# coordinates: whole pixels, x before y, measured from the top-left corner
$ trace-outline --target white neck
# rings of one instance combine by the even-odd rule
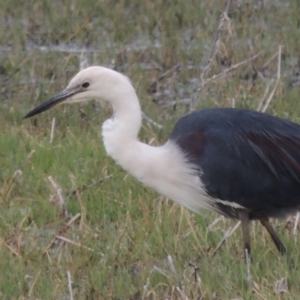
[[[136,149],[133,144],[139,144],[138,135],[142,122],[142,118],[140,106],[137,96],[133,88],[123,95],[123,98],[118,101],[114,101],[112,104],[113,110],[113,116],[102,124],[102,134],[105,148],[108,154],[124,168],[127,170],[127,162],[134,157]]]
[[[113,101],[112,104],[114,113],[111,119],[104,121],[102,128],[102,135],[106,151],[116,162],[132,175],[145,184],[153,188],[157,191],[184,206],[194,211],[198,211],[202,208],[211,208],[211,202],[207,197],[195,168],[188,161],[177,145],[169,140],[165,145],[158,147],[154,147],[143,143],[138,140],[138,133],[140,129],[142,120],[140,105],[134,88],[128,90],[119,101]]]

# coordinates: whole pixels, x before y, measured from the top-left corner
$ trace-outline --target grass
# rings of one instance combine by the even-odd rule
[[[295,262],[295,268],[290,268],[283,258],[279,257],[266,232],[257,224],[252,225],[253,262],[251,266],[253,285],[249,290],[247,283],[247,273],[241,249],[241,233],[239,228],[212,257],[213,252],[228,229],[235,225],[234,221],[222,219],[213,226],[209,226],[220,216],[206,212],[197,216],[145,187],[129,176],[107,157],[99,136],[100,125],[110,114],[109,109],[100,109],[99,103],[59,107],[29,120],[21,119],[32,108],[64,88],[70,78],[78,71],[83,48],[88,63],[112,66],[130,77],[139,94],[144,112],[155,121],[163,125],[163,129],[144,123],[140,137],[145,142],[159,144],[165,141],[176,120],[189,111],[189,103],[194,99],[197,108],[216,106],[232,106],[256,109],[269,84],[271,92],[275,85],[278,65],[275,54],[282,45],[280,82],[266,111],[299,123],[299,58],[300,8],[298,0],[266,2],[262,1],[232,2],[220,32],[215,54],[204,78],[209,78],[262,51],[260,56],[218,79],[205,84],[199,93],[201,75],[207,64],[225,5],[223,1],[120,1],[44,1],[35,2],[1,1],[0,6],[0,92],[0,206],[0,299],[70,299],[68,271],[72,280],[72,292],[75,299],[296,299],[300,291],[298,279],[299,253],[299,239],[294,241],[291,228],[293,219],[273,222]],[[67,217],[61,206],[49,176],[61,187],[66,203]],[[56,123],[54,138],[50,144],[51,122],[55,115]],[[157,79],[167,72],[161,81]]]

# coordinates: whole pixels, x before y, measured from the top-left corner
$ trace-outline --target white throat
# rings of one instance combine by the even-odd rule
[[[198,213],[201,208],[212,209],[212,204],[211,200],[207,195],[199,178],[199,173],[195,169],[187,160],[185,156],[176,144],[171,141],[160,147],[154,147],[143,143],[138,140],[138,133],[140,129],[142,120],[141,112],[139,102],[133,87],[131,92],[125,95],[123,99],[112,104],[114,113],[112,118],[104,122],[102,128],[102,135],[106,151],[116,162],[137,179],[162,194],[182,205]]]

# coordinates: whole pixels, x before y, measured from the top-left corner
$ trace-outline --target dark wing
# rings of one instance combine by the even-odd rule
[[[256,218],[278,216],[300,209],[300,126],[296,124],[266,115],[248,111],[227,109],[222,110],[208,110],[204,112],[196,112],[189,121],[191,115],[184,118],[175,127],[171,137],[188,156],[193,163],[199,167],[199,175],[206,188],[207,193],[212,197],[220,200],[218,207],[226,216],[235,217],[236,211],[233,207],[237,204],[250,210],[250,218]]]

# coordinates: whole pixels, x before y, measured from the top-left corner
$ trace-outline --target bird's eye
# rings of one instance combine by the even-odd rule
[[[88,88],[90,84],[89,82],[84,82],[82,85],[83,88]]]

